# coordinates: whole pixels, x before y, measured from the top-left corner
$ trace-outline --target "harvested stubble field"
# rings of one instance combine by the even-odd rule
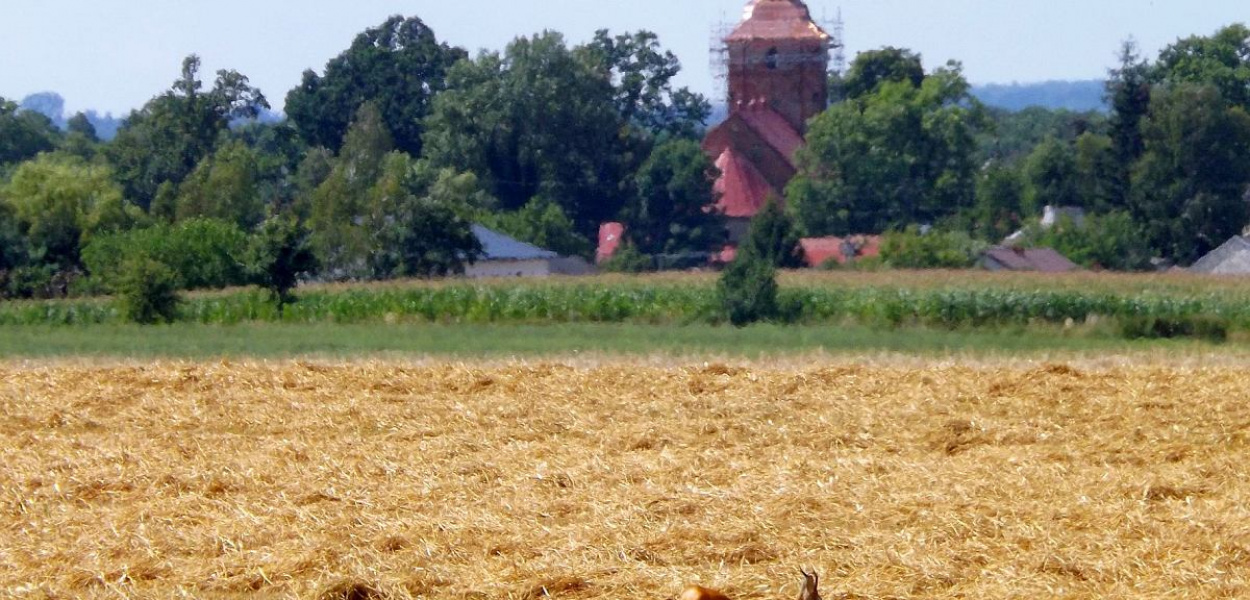
[[[1233,598],[1250,596],[1250,381],[1241,365],[1084,364],[1064,365],[893,363],[827,365],[667,366],[642,361],[629,364],[400,365],[393,363],[169,363],[153,365],[0,364],[0,596],[24,598],[670,598],[691,581],[723,588],[736,598],[786,598],[796,594],[799,564],[819,568],[826,598]]]

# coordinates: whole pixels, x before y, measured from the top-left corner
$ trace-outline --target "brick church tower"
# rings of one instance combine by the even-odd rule
[[[745,10],[744,18],[723,41],[728,63],[728,119],[708,133],[702,146],[722,172],[716,187],[721,196],[718,207],[730,221],[731,240],[738,240],[771,195],[781,197],[786,185],[796,174],[795,152],[802,147],[807,121],[828,107],[828,74],[830,53],[837,42],[813,20],[803,0],[751,0]]]

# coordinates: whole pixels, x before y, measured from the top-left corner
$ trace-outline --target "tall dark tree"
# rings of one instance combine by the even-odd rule
[[[247,77],[230,70],[218,71],[213,88],[205,92],[199,76],[200,59],[192,54],[184,60],[181,76],[167,92],[149,101],[142,109],[131,114],[106,152],[127,197],[147,209],[155,198],[159,187],[167,182],[177,185],[206,157],[214,151],[219,137],[234,119],[255,117],[269,105],[263,94],[250,85]]]
[[[674,53],[662,49],[658,37],[652,32],[642,31],[611,36],[607,30],[598,30],[593,41],[577,50],[602,75],[613,82],[617,107],[624,120],[656,135],[695,137],[705,124],[711,110],[710,105],[704,97],[683,87],[675,88],[671,80],[681,71],[680,62]]]
[[[1242,231],[1250,218],[1247,193],[1250,173],[1250,116],[1241,106],[1232,106],[1215,86],[1175,84],[1156,91],[1149,115],[1143,124],[1145,150],[1133,173],[1133,193],[1131,206],[1134,219],[1144,225],[1148,237],[1155,249],[1182,264],[1191,262]]]
[[[327,64],[323,76],[311,70],[305,72],[301,84],[287,94],[285,111],[309,145],[326,147],[338,152],[357,112],[365,102],[375,103],[398,148],[416,157],[422,154],[423,120],[430,111],[433,99],[443,88],[448,69],[467,55],[464,50],[438,42],[433,31],[418,17],[392,16],[378,27],[370,28],[357,36],[348,49]]]
[[[996,243],[1019,230],[1023,221],[1025,186],[1021,172],[1013,167],[995,163],[986,168],[980,175],[976,190],[976,205],[972,214],[972,233],[981,239]]]
[[[697,143],[687,140],[677,140],[658,146],[636,176],[637,196],[627,204],[623,216],[631,239],[642,252],[649,254],[674,254],[693,251],[707,251],[724,242],[724,226],[721,219],[711,208],[715,203],[713,184],[716,169]]]
[[[764,208],[752,221],[747,237],[739,249],[739,253],[757,257],[773,267],[793,269],[801,267],[803,262],[798,233],[790,216],[785,213],[778,198],[770,197]]]
[[[1046,206],[1059,207],[1073,207],[1082,205],[1077,183],[1077,166],[1075,154],[1070,144],[1049,137],[1033,151],[1025,162],[1026,196],[1026,211],[1038,215]]]
[[[1111,71],[1107,84],[1107,96],[1111,109],[1109,128],[1118,167],[1116,180],[1117,204],[1127,203],[1129,174],[1133,164],[1142,154],[1144,150],[1141,123],[1149,111],[1151,96],[1151,85],[1149,79],[1150,64],[1140,58],[1135,41],[1129,40],[1122,45],[1119,60],[1119,66]]]
[[[448,89],[436,97],[425,140],[426,155],[435,167],[477,173],[485,189],[506,210],[518,210],[540,195],[559,205],[576,224],[579,234],[590,238],[601,222],[616,216],[628,194],[629,174],[640,159],[634,154],[639,149],[623,135],[627,123],[618,108],[616,91],[611,82],[568,47],[560,34],[549,32],[513,41],[503,54],[484,53],[475,60],[458,63],[448,74]]]

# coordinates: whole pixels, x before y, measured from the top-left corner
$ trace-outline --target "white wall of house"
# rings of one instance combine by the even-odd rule
[[[535,259],[531,260],[483,260],[466,267],[465,275],[469,278],[498,278],[521,277],[546,277],[552,275],[551,259]]]

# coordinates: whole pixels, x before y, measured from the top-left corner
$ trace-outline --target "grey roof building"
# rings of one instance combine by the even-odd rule
[[[1208,274],[1227,275],[1250,275],[1250,240],[1242,236],[1235,236],[1227,242],[1202,258],[1189,268],[1191,272]]]
[[[1047,248],[1021,248],[998,246],[986,250],[981,260],[981,267],[991,271],[1028,271],[1050,273],[1061,273],[1079,270],[1080,267],[1053,249]]]
[[[471,228],[474,235],[482,246],[484,252],[481,260],[537,260],[558,258],[559,254],[515,239],[487,228],[479,224],[473,224]]]
[[[591,274],[596,270],[582,257],[562,257],[557,253],[516,239],[478,224],[473,224],[471,228],[473,233],[483,248],[483,253],[475,263],[466,267],[466,276],[473,278],[508,277],[544,277],[554,275],[580,275]]]

